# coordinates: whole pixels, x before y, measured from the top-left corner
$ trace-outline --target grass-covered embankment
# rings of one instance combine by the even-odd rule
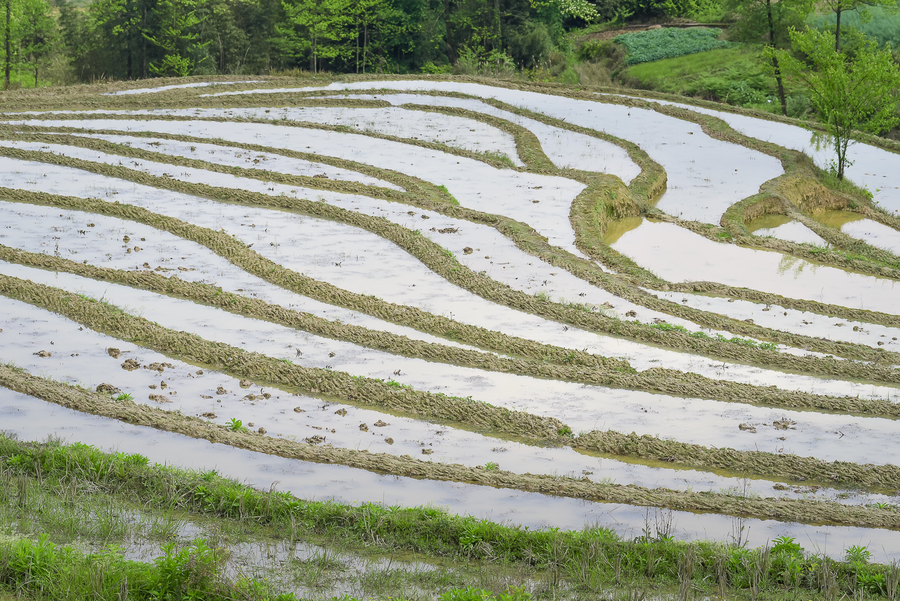
[[[894,598],[900,568],[869,564],[866,548],[851,547],[844,562],[806,553],[791,538],[776,539],[770,547],[750,550],[740,545],[740,529],[735,544],[677,542],[673,524],[649,516],[644,534],[629,542],[600,527],[568,532],[553,530],[532,531],[449,514],[436,508],[405,508],[304,501],[283,492],[259,491],[209,472],[193,472],[151,464],[142,455],[109,454],[81,444],[29,443],[0,436],[0,514],[23,531],[0,542],[0,582],[22,593],[48,599],[116,599],[124,589],[130,599],[144,599],[148,590],[173,590],[172,598],[251,599],[275,598],[277,592],[252,579],[224,579],[220,568],[229,551],[227,535],[209,545],[199,542],[160,547],[164,553],[152,564],[126,562],[113,551],[86,554],[62,549],[53,540],[70,541],[79,525],[86,539],[114,541],[113,531],[84,529],[83,510],[95,511],[102,501],[109,516],[138,503],[144,512],[184,511],[183,518],[215,517],[224,533],[243,528],[249,532],[278,531],[291,540],[342,540],[343,548],[368,546],[385,551],[474,563],[488,562],[506,573],[527,567],[531,581],[506,584],[526,584],[534,591],[584,599],[606,599],[618,588],[652,589],[666,596],[689,590],[699,594],[770,599],[788,596],[826,598],[858,594],[873,598]],[[461,584],[449,574],[442,586],[432,580],[429,593],[443,592]]]

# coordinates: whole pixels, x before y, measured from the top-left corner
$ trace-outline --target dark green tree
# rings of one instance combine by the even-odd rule
[[[197,63],[208,58],[201,52],[211,41],[200,42],[199,26],[203,19],[197,15],[197,7],[202,4],[202,0],[160,0],[153,10],[157,26],[152,34],[144,31],[143,36],[163,51],[162,57],[150,64],[149,69],[156,76],[186,76],[192,74]]]
[[[812,101],[820,121],[825,127],[837,155],[832,168],[838,179],[842,180],[848,163],[847,152],[857,132],[876,134],[889,130],[900,123],[900,119],[897,115],[898,97],[900,90],[900,71],[889,47],[879,50],[877,43],[852,30],[848,32],[853,39],[855,50],[852,56],[838,51],[831,43],[830,33],[812,30],[802,32],[792,29],[790,34],[794,50],[808,58],[805,63],[786,51],[768,49],[768,54],[779,55],[785,73],[804,82],[812,94]]]
[[[726,7],[735,18],[735,23],[729,30],[729,37],[737,41],[755,43],[761,42],[770,48],[785,48],[790,46],[789,28],[801,26],[813,7],[813,0],[726,0]],[[775,77],[782,114],[787,116],[787,105],[782,73],[777,55],[773,53],[768,58],[771,63],[771,71]]]
[[[836,21],[834,37],[834,47],[836,51],[840,51],[841,41],[841,19],[842,13],[857,10],[863,9],[868,6],[882,6],[886,8],[896,8],[897,4],[896,0],[823,0],[822,6],[834,12],[836,16]]]
[[[23,0],[21,6],[21,12],[18,24],[18,47],[21,63],[21,67],[31,72],[34,80],[34,87],[38,87],[40,68],[44,66],[52,51],[57,48],[58,30],[56,22],[51,15],[51,8],[46,0]]]
[[[310,70],[315,73],[319,71],[322,60],[329,61],[340,58],[344,52],[344,43],[349,36],[348,31],[349,18],[344,10],[344,0],[282,0],[286,18],[284,23],[276,24],[276,35],[273,41],[275,45],[281,52],[299,59],[308,57]]]
[[[154,54],[149,46],[148,35],[155,35],[153,19],[156,0],[94,0],[88,7],[93,31],[94,43],[106,51],[108,57],[112,60],[110,65],[114,70],[107,74],[116,76],[124,63],[124,76],[130,79],[149,77],[149,66]]]

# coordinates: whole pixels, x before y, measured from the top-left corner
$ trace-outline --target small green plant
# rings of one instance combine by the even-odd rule
[[[510,157],[503,153],[488,151],[484,153],[487,158],[500,163],[509,168],[516,168],[516,164]]]
[[[560,428],[559,428],[557,432],[560,436],[570,437],[574,436],[573,432],[569,426],[564,426]]]
[[[459,201],[451,194],[445,185],[439,185],[438,188],[439,189],[446,194],[451,204],[458,206],[460,205]]]
[[[796,544],[794,537],[783,536],[773,539],[773,545],[770,552],[774,555],[779,554],[802,555],[802,548],[797,542]]]
[[[115,397],[116,402],[117,401],[129,401],[133,400],[133,396],[131,394],[127,393],[121,393]]]
[[[389,380],[383,383],[389,386],[396,389],[411,389],[413,386],[403,384],[397,381],[393,380]]]
[[[226,559],[223,549],[210,549],[203,540],[198,540],[191,547],[176,551],[174,544],[168,544],[163,547],[164,556],[155,560],[157,569],[153,579],[153,589],[158,599],[179,599],[198,600],[217,597],[220,580],[219,575]]]
[[[871,552],[864,546],[854,545],[847,549],[845,556],[845,561],[846,561],[854,566],[864,565],[871,559]]]
[[[497,463],[493,462],[486,462],[484,465],[484,470],[487,471],[499,471],[499,466]]]
[[[238,432],[247,433],[248,429],[244,427],[242,421],[235,418],[232,418],[227,424],[227,428],[234,432]]]
[[[6,465],[15,472],[23,472],[31,466],[31,459],[27,455],[21,454],[10,456],[6,461]]]
[[[530,601],[533,597],[522,587],[510,587],[506,593],[494,594],[486,590],[468,587],[464,589],[452,589],[443,594],[439,598],[440,601]]]

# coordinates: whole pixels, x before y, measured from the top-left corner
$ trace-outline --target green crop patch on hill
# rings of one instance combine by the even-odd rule
[[[732,46],[699,53],[632,66],[625,71],[625,77],[638,87],[664,92],[702,98],[741,106],[764,103],[776,93],[774,80],[763,71],[761,53],[758,49],[739,46]]]
[[[618,35],[613,41],[627,48],[626,64],[631,65],[678,57],[720,48],[728,47],[730,43],[719,38],[721,32],[717,29],[697,28],[686,29],[662,28],[648,31]]]

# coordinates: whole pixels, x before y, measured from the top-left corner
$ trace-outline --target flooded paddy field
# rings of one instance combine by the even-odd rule
[[[851,179],[874,194],[829,188],[829,179],[812,165],[801,171],[775,148],[808,153],[817,165],[826,160],[801,141],[799,126],[638,98],[434,80],[359,81],[318,86],[277,80],[219,94],[203,85],[167,86],[151,94],[81,94],[73,107],[47,101],[39,111],[4,103],[0,123],[0,430],[34,441],[54,436],[189,469],[214,470],[259,488],[278,487],[300,498],[433,507],[529,529],[603,527],[625,540],[647,535],[648,516],[668,512],[674,540],[729,542],[761,548],[782,536],[797,539],[808,550],[842,560],[847,549],[865,546],[880,563],[900,558],[900,457],[896,442],[900,402],[900,230],[892,212],[900,193],[891,189],[896,153],[859,142]],[[816,205],[789,190],[815,189],[829,200]]]

